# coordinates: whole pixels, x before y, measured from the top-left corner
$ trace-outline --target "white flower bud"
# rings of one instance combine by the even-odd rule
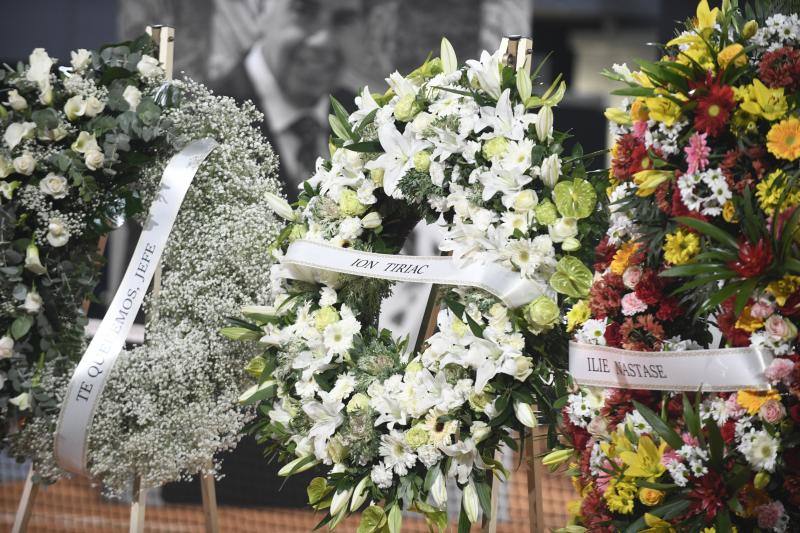
[[[437,467],[435,476],[430,491],[432,497],[434,501],[439,508],[443,508],[447,502],[447,491],[446,480],[440,468]]]
[[[0,340],[0,359],[10,358],[13,354],[14,340],[8,335],[4,335]]]
[[[526,404],[515,400],[514,405],[514,411],[517,418],[523,425],[530,428],[535,428],[538,424],[534,413],[530,404]]]
[[[382,220],[380,215],[377,211],[372,211],[363,217],[361,222],[363,227],[369,229],[373,229],[378,227],[382,224]]]
[[[538,139],[543,142],[552,138],[553,122],[553,113],[550,106],[544,106],[538,111],[535,127]]]
[[[16,406],[20,411],[24,411],[30,409],[30,398],[28,393],[21,393],[21,394],[9,400],[10,403]]]
[[[337,515],[344,509],[345,509],[352,494],[353,489],[336,491],[333,497],[331,502],[330,513],[333,516]]]
[[[292,470],[300,463],[306,460],[308,456],[302,456],[304,457],[299,457],[284,466],[278,471],[278,475],[282,477],[287,477],[287,476],[303,472],[310,469],[317,465],[320,461],[309,461],[301,467],[295,471]]]
[[[125,101],[129,104],[131,112],[136,110],[141,101],[141,91],[137,87],[133,85],[129,85],[124,89],[122,96]]]
[[[289,221],[295,221],[297,217],[296,214],[288,202],[283,198],[273,193],[266,193],[265,198],[268,204],[277,215]]]
[[[43,274],[47,272],[46,268],[41,264],[38,247],[33,242],[27,246],[26,252],[25,263],[24,265],[26,269],[38,275]]]
[[[350,511],[354,512],[360,508],[366,500],[368,495],[367,486],[370,480],[370,476],[365,476],[356,486],[352,495],[350,507]]]
[[[540,175],[543,182],[546,186],[552,189],[558,181],[561,170],[561,162],[557,154],[553,154],[542,161],[540,171]]]
[[[19,94],[19,93],[16,89],[8,91],[8,100],[4,103],[11,107],[15,111],[19,111],[24,110],[27,106],[27,102],[25,98]]]
[[[472,523],[476,523],[478,519],[479,504],[480,505],[476,489],[472,480],[471,479],[465,488],[464,488],[462,496],[462,507],[468,519]]]

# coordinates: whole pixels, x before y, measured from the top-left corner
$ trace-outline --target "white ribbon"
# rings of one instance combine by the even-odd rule
[[[93,416],[105,384],[140,308],[165,246],[183,200],[200,165],[217,145],[214,140],[206,138],[194,141],[172,157],[163,174],[159,190],[151,206],[135,251],[115,296],[93,338],[73,374],[62,405],[55,437],[55,455],[60,467],[73,473],[87,475],[87,444]]]
[[[458,267],[451,257],[438,256],[434,257],[381,254],[338,247],[326,243],[304,240],[299,240],[290,244],[281,262],[286,271],[286,278],[315,282],[320,280],[319,271],[330,271],[358,276],[408,282],[469,286],[482,289],[501,299],[506,305],[513,308],[522,306],[542,295],[553,297],[553,291],[543,284],[523,278],[520,273],[495,264],[471,264]]]
[[[764,372],[773,359],[771,352],[754,348],[740,348],[653,352],[632,351],[609,347],[569,342],[569,371],[575,381],[581,385],[633,389],[676,391],[735,391],[743,389],[766,390],[770,388]]]

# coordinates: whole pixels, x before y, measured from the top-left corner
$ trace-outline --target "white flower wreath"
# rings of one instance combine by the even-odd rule
[[[260,407],[254,430],[286,463],[283,475],[301,472],[321,463],[328,466],[326,478],[316,478],[308,488],[311,506],[330,509],[325,522],[332,527],[368,502],[375,502],[364,511],[360,531],[399,531],[402,509],[421,511],[432,526],[446,527],[446,476],[453,476],[464,490],[460,518],[462,528],[477,520],[479,506],[488,512],[490,472],[503,473],[493,454],[503,442],[516,447],[513,435],[537,424],[534,403],[549,423],[557,413],[551,403],[565,391],[566,341],[560,309],[587,294],[592,274],[584,264],[596,239],[597,191],[587,177],[579,147],[568,157],[561,156],[566,135],[552,130],[552,111],[566,89],[557,79],[542,96],[532,95],[532,75],[503,65],[500,53],[483,52],[480,59],[458,68],[452,47],[443,39],[442,57],[430,60],[405,78],[396,72],[387,79],[390,90],[378,96],[365,89],[356,100],[357,110],[349,116],[335,99],[330,120],[334,134],[331,160],[319,160],[295,207],[274,196],[276,211],[290,221],[272,247],[279,259],[292,242],[302,239],[378,253],[396,253],[420,217],[445,225],[444,249],[461,265],[478,263],[504,266],[540,287],[539,296],[521,308],[510,308],[482,290],[451,287],[443,292],[437,330],[421,353],[409,353],[405,343],[376,328],[379,308],[391,285],[389,281],[320,272],[317,284],[287,279],[283,267],[273,267],[273,299],[269,305],[244,308],[244,317],[222,331],[231,338],[262,341],[263,353],[252,360],[247,369],[258,381],[242,398]]]

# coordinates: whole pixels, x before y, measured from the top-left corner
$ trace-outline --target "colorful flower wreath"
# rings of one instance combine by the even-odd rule
[[[660,62],[642,62],[636,73],[619,64],[607,75],[629,86],[614,93],[632,98],[622,108],[606,111],[616,135],[609,187],[611,216],[608,234],[596,249],[595,280],[588,296],[568,313],[576,341],[640,351],[687,350],[710,344],[709,324],[721,330],[723,346],[767,349],[776,357],[764,374],[773,389],[762,392],[747,390],[724,393],[670,393],[621,389],[583,389],[569,396],[563,411],[564,432],[571,448],[552,453],[545,462],[554,465],[576,458],[571,472],[582,499],[574,505],[575,524],[570,531],[793,531],[800,527],[800,371],[797,327],[800,322],[800,166],[800,120],[797,116],[800,93],[800,19],[797,15],[770,14],[760,5],[744,14],[727,2],[712,10],[706,0],[699,2],[696,17],[666,48]]]
[[[433,527],[446,527],[446,478],[452,475],[463,492],[460,521],[463,528],[476,521],[480,507],[488,514],[491,474],[504,471],[493,455],[503,441],[516,449],[513,435],[537,424],[533,404],[539,405],[545,419],[553,421],[552,403],[565,388],[566,339],[560,307],[588,295],[592,274],[583,262],[600,236],[595,232],[602,215],[594,185],[588,180],[580,148],[564,158],[562,144],[568,135],[552,131],[553,111],[566,87],[557,80],[540,96],[532,95],[532,75],[503,65],[500,53],[483,52],[480,59],[458,69],[453,49],[445,39],[441,55],[405,77],[395,72],[387,79],[390,89],[380,96],[365,89],[356,100],[357,110],[349,115],[333,100],[331,159],[318,159],[316,174],[307,181],[295,207],[274,197],[276,211],[289,221],[272,248],[280,259],[291,243],[304,239],[350,249],[397,254],[411,228],[422,218],[445,225],[444,246],[457,264],[499,264],[537,286],[538,296],[525,306],[513,309],[482,290],[452,287],[442,291],[438,328],[421,353],[410,353],[405,343],[376,328],[381,300],[390,293],[390,281],[321,272],[315,284],[288,279],[282,267],[273,268],[273,303],[244,309],[245,321],[237,321],[223,332],[233,338],[261,341],[263,351],[247,367],[258,383],[243,396],[243,402],[257,405],[259,417],[252,430],[286,464],[281,474],[290,475],[323,463],[328,471],[307,488],[314,509],[330,508],[325,523],[332,527],[367,503],[359,531],[399,531],[402,509],[422,512]]]
[[[99,239],[121,220],[143,210],[136,187],[139,169],[162,147],[168,147],[172,139],[169,125],[161,118],[166,98],[158,100],[156,95],[164,73],[154,56],[152,40],[146,35],[133,42],[110,46],[94,53],[83,49],[72,52],[71,68],[53,69],[57,62],[39,47],[30,54],[29,63],[0,71],[0,131],[4,132],[0,149],[0,400],[1,434],[5,436],[9,426],[46,411],[58,410],[59,401],[40,384],[53,373],[67,377],[73,363],[79,357],[84,343],[85,315],[80,306],[92,293],[98,281],[103,257],[97,253]]]

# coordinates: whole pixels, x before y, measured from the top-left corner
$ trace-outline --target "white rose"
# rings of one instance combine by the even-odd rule
[[[558,219],[552,224],[548,226],[548,231],[552,241],[558,243],[570,238],[575,237],[578,233],[577,219],[572,217],[564,217]]]
[[[29,57],[30,67],[26,75],[26,79],[39,85],[40,91],[49,87],[50,70],[55,61],[49,56],[43,48],[35,48]]]
[[[8,91],[8,99],[5,103],[11,107],[14,111],[20,111],[27,108],[27,102],[25,98],[19,94],[19,93],[16,89]]]
[[[55,174],[51,172],[46,175],[39,183],[40,189],[43,193],[52,196],[53,198],[60,199],[66,197],[68,190],[68,184],[67,179],[63,176]]]
[[[378,227],[382,224],[382,220],[380,214],[374,211],[372,211],[366,215],[362,218],[361,223],[364,228],[370,229],[374,229]]]
[[[476,421],[472,423],[470,429],[471,437],[476,444],[482,442],[491,432],[491,427],[484,422],[480,421]]]
[[[49,243],[54,247],[60,247],[65,245],[69,239],[69,232],[60,219],[51,219],[48,225],[48,232],[46,236]]]
[[[86,113],[86,101],[81,96],[77,95],[67,100],[64,106],[64,111],[69,121],[74,121]]]
[[[71,65],[75,71],[82,72],[89,64],[91,60],[91,52],[85,49],[79,49],[76,51],[71,51]]]
[[[87,167],[91,170],[96,170],[102,167],[104,160],[104,155],[100,150],[96,149],[91,149],[86,151],[84,155],[84,162]]]
[[[101,113],[105,107],[104,103],[94,96],[90,96],[85,103],[85,115],[88,117],[94,117]]]
[[[4,335],[0,340],[0,359],[5,359],[11,357],[13,353],[14,341],[9,335]]]
[[[519,356],[514,361],[515,365],[515,369],[514,378],[519,381],[525,381],[532,372],[533,368],[532,358],[524,356]]]
[[[410,125],[413,131],[421,134],[425,130],[430,126],[433,121],[435,117],[431,114],[426,112],[421,112],[414,118]]]
[[[535,127],[538,139],[543,142],[551,138],[552,138],[553,120],[553,114],[550,106],[543,106],[537,115],[537,119],[535,125]]]
[[[15,148],[23,139],[32,138],[36,127],[35,123],[31,122],[22,122],[20,123],[12,123],[7,128],[4,135],[4,140],[7,146],[11,149]]]
[[[30,314],[35,314],[39,312],[43,303],[43,300],[39,294],[34,290],[30,290],[26,295],[24,302],[20,307],[21,309]]]
[[[540,170],[540,175],[543,182],[546,186],[552,189],[558,181],[561,170],[561,162],[557,154],[553,154],[543,160]]]
[[[39,139],[45,141],[59,141],[66,137],[68,133],[66,129],[63,125],[59,125],[59,126],[53,129],[46,129],[43,133],[39,135]]]
[[[527,212],[538,206],[538,197],[535,191],[531,189],[525,189],[516,194],[513,203],[513,207],[516,212]]]
[[[356,217],[348,217],[341,221],[339,232],[339,236],[346,241],[350,241],[355,239],[363,233],[361,220]]]
[[[9,400],[10,403],[18,407],[19,410],[24,411],[30,409],[30,399],[28,393],[21,393],[21,394]]]
[[[145,54],[138,63],[137,68],[138,71],[143,77],[148,78],[157,77],[162,75],[164,71],[160,66],[159,61],[155,58]]]
[[[78,153],[85,153],[90,150],[100,150],[95,137],[96,136],[85,131],[81,131],[76,139],[71,146],[72,150]]]
[[[141,91],[136,87],[132,85],[127,86],[122,95],[123,99],[129,104],[131,112],[136,110],[141,101]]]
[[[13,164],[15,171],[19,173],[19,174],[28,175],[28,176],[32,174],[34,170],[36,165],[36,161],[30,153],[26,152],[24,154],[18,157],[13,160]]]

